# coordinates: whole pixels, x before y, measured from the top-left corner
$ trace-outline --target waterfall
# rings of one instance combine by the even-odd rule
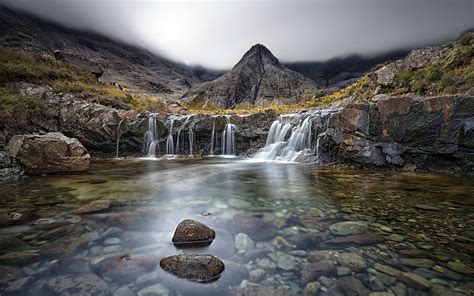
[[[230,118],[226,115],[226,120],[227,122],[224,129],[222,136],[222,154],[225,155],[234,155],[235,151],[235,125],[230,123]]]
[[[216,120],[214,117],[213,124],[211,137],[210,154],[212,156],[214,156],[214,150],[215,134],[215,128]]]
[[[174,117],[172,117],[170,123],[169,133],[167,138],[166,147],[166,155],[174,155],[174,148],[173,131],[174,121]]]
[[[158,143],[157,127],[156,122],[156,115],[158,114],[152,113],[149,118],[148,121],[148,129],[145,133],[144,140],[144,150],[146,157],[155,157],[156,155],[156,149],[159,144]]]
[[[119,147],[121,135],[121,128],[122,124],[124,121],[124,119],[120,120],[120,121],[118,125],[117,132],[116,149],[116,158],[120,157],[119,156]]]
[[[315,155],[318,162],[320,158],[320,142],[321,138],[326,132],[318,133],[315,145],[313,145],[313,121],[317,119],[320,120],[324,117],[340,110],[316,110],[316,111],[300,114],[293,114],[283,115],[273,122],[271,126],[267,137],[265,146],[254,156],[255,159],[262,160],[297,161],[301,156],[306,155]]]
[[[170,122],[169,133],[167,138],[166,155],[180,155],[182,150],[186,154],[186,149],[184,145],[186,141],[185,140],[185,136],[182,135],[183,130],[187,129],[189,146],[188,155],[194,155],[194,149],[195,137],[193,127],[192,119],[192,115],[181,116],[175,115],[169,116]],[[174,141],[174,136],[173,131],[175,122],[179,122],[180,124],[177,129],[176,136],[176,144]]]

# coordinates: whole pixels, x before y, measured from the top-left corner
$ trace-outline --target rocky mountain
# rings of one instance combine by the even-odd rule
[[[332,87],[342,87],[354,82],[354,80],[364,75],[374,67],[379,64],[400,59],[406,56],[409,51],[405,50],[399,50],[383,54],[372,56],[350,55],[350,56],[334,58],[326,61],[318,62],[304,62],[284,63],[284,65],[291,69],[300,73],[311,79],[321,88]]]
[[[281,98],[288,102],[297,100],[305,91],[309,91],[317,89],[316,83],[305,76],[282,65],[276,57],[264,45],[256,44],[250,48],[236,65],[231,70],[215,80],[196,85],[191,88],[189,92],[184,95],[184,99],[199,104],[213,104],[220,107],[229,108],[233,108],[237,103],[246,102],[253,104],[257,104],[271,101],[275,99]]]
[[[32,16],[11,10],[0,5],[0,47],[18,48],[28,51],[47,53],[66,60],[76,66],[93,72],[101,82],[116,84],[133,94],[159,96],[166,99],[175,99],[181,97],[193,84],[215,78],[220,73],[207,72],[204,68],[194,69],[153,54],[143,49],[117,42],[96,34],[68,29]]]

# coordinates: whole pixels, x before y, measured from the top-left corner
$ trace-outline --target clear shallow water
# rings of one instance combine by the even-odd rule
[[[430,295],[438,292],[455,291],[469,295],[474,289],[473,251],[474,239],[474,182],[471,178],[448,175],[358,171],[289,163],[248,162],[237,159],[210,158],[202,160],[103,160],[93,162],[90,171],[81,175],[33,177],[19,182],[0,184],[0,212],[2,216],[0,234],[17,236],[26,243],[12,248],[0,243],[0,290],[11,289],[14,281],[22,278],[27,294],[72,294],[82,290],[72,287],[78,283],[51,282],[51,278],[73,272],[66,268],[58,270],[56,260],[68,262],[83,274],[96,274],[100,277],[84,281],[106,281],[96,289],[112,294],[118,287],[130,294],[150,292],[175,295],[211,294],[220,295],[240,287],[264,286],[285,287],[300,295],[308,283],[312,283],[306,292],[318,285],[320,295],[356,295],[349,288],[359,289],[357,293],[390,292],[399,295]],[[108,279],[100,268],[105,258],[129,254],[155,260],[183,252],[210,253],[224,260],[226,268],[219,281],[206,285],[178,280],[160,271],[159,265],[152,269],[140,270],[129,279]],[[187,218],[199,220],[216,230],[216,238],[210,246],[198,249],[177,249],[170,243],[176,224]],[[277,227],[277,235],[263,239],[258,234],[269,230],[252,224],[247,234],[253,236],[254,246],[245,252],[235,250],[234,236],[242,230],[234,215],[252,215]],[[97,199],[116,200],[117,204],[103,212],[84,215],[73,214],[77,208]],[[336,235],[334,224],[355,220],[357,225],[344,235]],[[33,224],[39,218],[53,218],[55,223]],[[328,267],[316,272],[309,267],[326,265],[331,261]],[[18,220],[11,221],[11,213],[19,213]],[[67,287],[62,290],[51,289],[53,285]],[[81,261],[64,261],[72,258],[87,258]]]

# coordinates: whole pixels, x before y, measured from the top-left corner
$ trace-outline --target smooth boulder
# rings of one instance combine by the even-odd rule
[[[75,138],[69,138],[58,132],[41,135],[17,135],[13,137],[8,144],[7,148],[9,155],[19,161],[25,167],[25,171],[29,174],[57,173],[64,172],[80,172],[85,171],[89,168],[90,162],[90,156],[86,148]]]
[[[216,235],[214,230],[207,226],[195,220],[190,219],[186,219],[179,223],[175,231],[174,235],[172,239],[173,244],[180,246],[186,246],[207,245],[211,243],[214,239]]]
[[[214,281],[220,278],[221,274],[225,268],[224,263],[218,258],[209,254],[181,254],[164,258],[160,261],[160,265],[163,270],[180,278],[186,279],[191,281],[205,283]]]

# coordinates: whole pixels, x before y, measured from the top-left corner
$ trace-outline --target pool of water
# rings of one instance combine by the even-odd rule
[[[183,159],[179,160],[124,159],[94,161],[89,172],[83,174],[33,177],[16,182],[0,184],[0,294],[17,295],[24,293],[31,295],[223,295],[227,293],[238,295],[270,295],[275,293],[314,295],[367,295],[374,292],[385,292],[394,295],[471,295],[474,289],[474,182],[473,178],[439,174],[420,174],[385,171],[362,171],[289,163],[254,162],[238,159],[207,158],[200,160]],[[211,254],[223,260],[226,268],[218,281],[202,284],[178,279],[162,271],[159,264],[151,264],[167,256],[189,252]],[[187,218],[200,221],[217,231],[215,240],[208,247],[180,249],[173,246],[171,239],[177,224]],[[110,207],[99,212],[78,214],[75,210],[95,200],[112,200]]]

